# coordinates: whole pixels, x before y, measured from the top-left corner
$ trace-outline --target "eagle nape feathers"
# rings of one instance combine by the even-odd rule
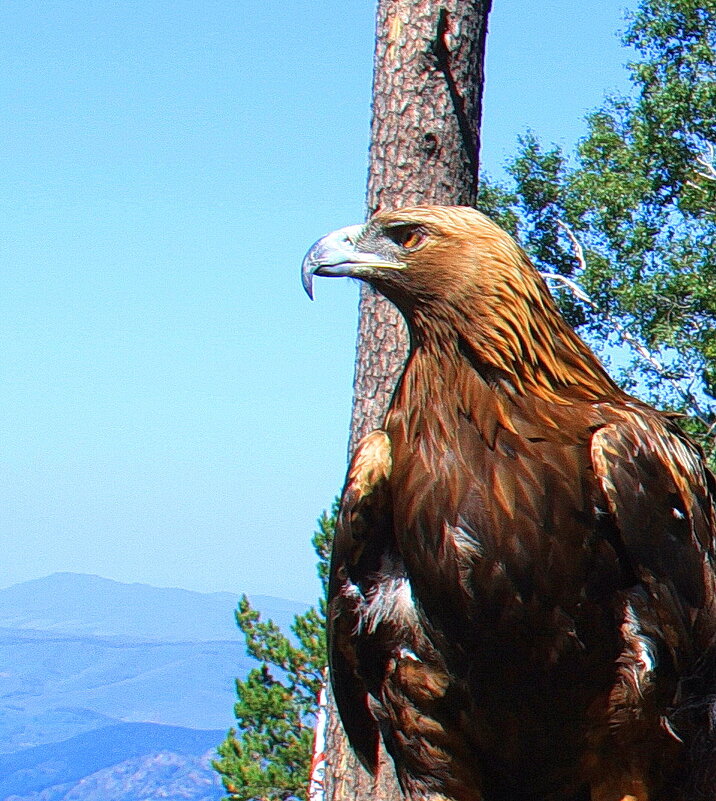
[[[382,428],[363,438],[352,459],[342,497],[330,569],[328,617],[329,665],[334,694],[347,737],[365,765],[375,771],[379,737],[384,741],[407,797],[435,794],[457,801],[703,801],[716,798],[716,656],[714,645],[716,622],[714,480],[700,451],[673,419],[622,391],[560,315],[541,277],[518,245],[487,217],[470,208],[426,206],[379,212],[365,224],[341,229],[316,242],[303,261],[303,284],[310,295],[314,276],[347,276],[366,281],[396,305],[407,321],[410,353]]]

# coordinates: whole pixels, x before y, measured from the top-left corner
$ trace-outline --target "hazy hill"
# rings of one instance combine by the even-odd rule
[[[26,630],[0,629],[0,736],[0,744],[7,742],[8,732],[2,732],[3,713],[22,711],[28,718],[59,709],[80,709],[116,720],[153,722],[197,728],[225,728],[232,724],[234,697],[234,678],[245,675],[255,662],[246,656],[243,641],[165,642],[94,637]],[[16,745],[33,745],[43,741],[31,738]],[[63,731],[56,732],[63,739],[78,731]]]
[[[20,706],[2,706],[0,710],[0,754],[13,752],[36,745],[60,741],[81,733],[117,723],[116,719],[82,708],[60,707],[34,712]]]
[[[0,628],[27,629],[87,635],[168,641],[242,640],[242,636],[235,624],[233,612],[241,595],[226,592],[206,594],[179,589],[154,587],[142,584],[126,584],[90,575],[67,573],[57,573],[45,578],[25,582],[0,590]],[[283,627],[288,627],[296,613],[305,610],[306,605],[273,597],[256,595],[251,597],[252,604]]]
[[[169,752],[159,752],[127,760],[84,777],[80,781],[54,785],[43,790],[20,795],[9,796],[2,801],[219,801],[224,795],[219,776],[211,769],[211,753],[200,757]]]
[[[239,596],[228,593],[205,594],[115,582],[93,576],[64,573],[0,590],[0,801],[212,801],[221,798],[222,792],[205,754],[220,742],[233,720],[234,678],[244,676],[256,663],[246,655],[242,636],[232,618]],[[254,606],[286,628],[295,614],[306,609],[302,604],[269,597],[253,596]]]
[[[87,778],[111,767],[116,779],[119,766],[130,760],[148,762],[159,768],[170,766],[173,770],[183,762],[175,757],[184,756],[198,758],[215,748],[224,736],[224,731],[202,731],[149,724],[124,723],[77,736],[61,743],[40,746],[0,757],[0,799],[7,799],[13,796],[26,796],[55,788],[61,789],[63,795],[67,795],[71,788],[76,798],[78,782],[89,783]],[[146,769],[143,782],[157,783],[157,774],[146,777]],[[148,759],[160,753],[164,753],[165,759]],[[104,798],[116,800],[114,793]],[[131,791],[136,794],[136,781]],[[201,784],[207,785],[206,775]],[[95,778],[94,785],[102,784]]]

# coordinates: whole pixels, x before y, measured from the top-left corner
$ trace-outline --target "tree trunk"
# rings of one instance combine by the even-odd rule
[[[367,202],[369,216],[378,210],[425,203],[474,205],[477,189],[484,53],[490,0],[378,0],[371,139]],[[350,445],[351,455],[361,437],[381,425],[407,354],[406,327],[395,308],[366,285],[362,284]],[[358,762],[347,743],[334,706],[330,700],[326,747],[325,801],[398,801],[401,797],[391,761],[383,751],[377,781],[368,775]]]

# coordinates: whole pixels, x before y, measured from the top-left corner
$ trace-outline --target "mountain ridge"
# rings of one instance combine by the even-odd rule
[[[116,765],[152,754],[167,753],[197,757],[215,749],[225,735],[224,730],[199,730],[145,723],[120,723],[81,734],[61,742],[38,746],[7,755],[0,755],[0,798],[43,791],[57,785],[73,784],[88,776]]]
[[[0,628],[68,633],[107,637],[134,637],[143,640],[178,641],[241,641],[243,636],[235,624],[234,612],[242,595],[225,592],[204,593],[177,588],[159,588],[141,583],[124,583],[94,575],[63,572],[13,585],[0,590]],[[253,595],[249,598],[253,606],[286,630],[295,614],[305,611],[309,605],[271,596]]]
[[[134,583],[128,584],[85,574],[61,573],[0,589],[0,799],[21,801],[167,801],[219,801],[223,791],[206,755],[223,740],[227,729],[234,723],[235,681],[259,664],[247,655],[243,636],[233,620],[240,593],[206,593]],[[249,596],[254,607],[286,631],[296,614],[305,611],[308,605],[270,596]],[[199,738],[189,755],[180,741]]]

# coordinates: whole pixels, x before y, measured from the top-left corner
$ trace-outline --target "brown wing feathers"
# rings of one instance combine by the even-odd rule
[[[592,439],[592,460],[608,509],[614,520],[639,579],[647,583],[655,579],[668,579],[681,598],[697,609],[704,605],[704,571],[712,571],[710,547],[714,524],[712,503],[708,494],[706,474],[699,451],[674,426],[656,418],[652,420],[625,410],[622,419],[597,431]]]

